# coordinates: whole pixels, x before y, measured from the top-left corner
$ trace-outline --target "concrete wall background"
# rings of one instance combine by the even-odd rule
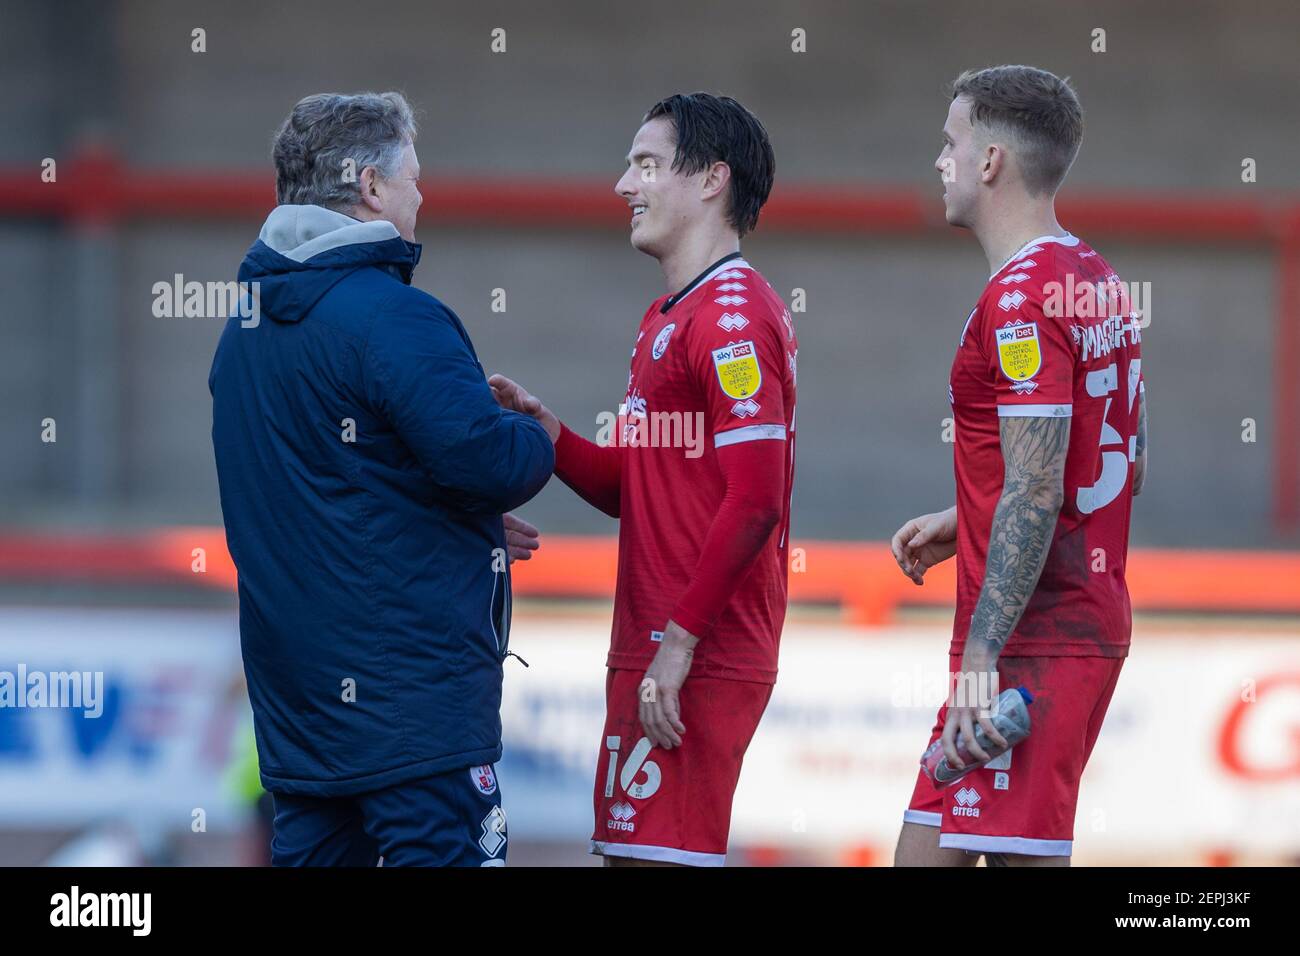
[[[641,112],[665,92],[703,88],[737,95],[766,122],[777,150],[778,181],[933,186],[946,82],[963,67],[1027,61],[1073,76],[1089,117],[1085,144],[1067,187],[1254,195],[1300,193],[1300,70],[1294,50],[1300,7],[1277,1],[1232,8],[1213,2],[1064,5],[1033,3],[659,3],[648,9],[579,2],[560,9],[522,3],[390,4],[367,11],[333,0],[314,4],[71,3],[56,10],[34,2],[9,3],[0,37],[0,75],[13,95],[0,100],[0,163],[31,165],[35,190],[41,157],[66,157],[89,134],[106,140],[138,167],[267,170],[270,134],[300,95],[323,90],[402,88],[422,113],[421,163],[429,173],[484,172],[601,177],[613,184]],[[153,318],[151,284],[172,277],[229,280],[259,224],[140,223],[110,234],[74,234],[51,222],[1,220],[0,523],[63,526],[219,521],[206,378],[219,322]],[[796,317],[800,333],[800,439],[794,537],[883,537],[909,515],[951,500],[951,449],[939,440],[947,373],[958,332],[985,279],[982,257],[972,238],[873,240],[765,234],[761,226],[745,252],[783,294],[806,288],[809,311]],[[1142,244],[1088,234],[1125,279],[1153,283],[1154,324],[1144,339],[1154,472],[1133,520],[1139,544],[1288,544],[1269,524],[1275,287],[1268,249]],[[418,282],[463,316],[486,368],[512,373],[585,432],[621,398],[633,329],[646,303],[663,291],[656,263],[634,252],[618,232],[435,229],[425,226]],[[546,530],[603,531],[613,524],[556,484],[524,511]],[[39,420],[58,419],[58,445],[39,443]],[[86,457],[96,446],[112,467],[87,476]],[[1240,183],[1242,157],[1258,160],[1259,183]],[[489,52],[489,30],[506,28],[508,53]],[[808,30],[808,54],[790,53],[792,28]],[[1240,442],[1243,417],[1259,421],[1259,443]],[[1092,28],[1107,29],[1107,54],[1089,52]],[[207,30],[207,53],[190,53],[190,29]],[[507,289],[508,312],[490,312],[491,289]],[[91,435],[84,422],[111,422]]]

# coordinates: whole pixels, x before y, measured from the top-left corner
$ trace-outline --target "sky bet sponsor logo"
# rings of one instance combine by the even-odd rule
[[[151,893],[81,893],[78,886],[73,885],[69,893],[56,893],[51,898],[50,925],[56,927],[130,927],[134,936],[149,936],[151,929]]]

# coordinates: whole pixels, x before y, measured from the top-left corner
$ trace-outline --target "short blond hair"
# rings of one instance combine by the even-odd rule
[[[1064,180],[1079,150],[1083,133],[1083,112],[1076,94],[1069,82],[1047,71],[1028,66],[1006,65],[962,73],[952,84],[952,98],[964,96],[971,100],[970,121],[974,127],[1013,138],[1022,175],[1031,195],[1053,194]]]

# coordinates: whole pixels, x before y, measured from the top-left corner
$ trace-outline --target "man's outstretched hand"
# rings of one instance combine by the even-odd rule
[[[500,374],[494,374],[488,379],[488,383],[496,400],[501,407],[533,417],[545,428],[553,443],[558,440],[560,433],[560,423],[557,417],[538,399],[512,380]]]
[[[892,553],[902,572],[917,585],[922,585],[925,573],[931,567],[952,557],[956,553],[957,525],[956,506],[945,511],[919,516],[908,521],[896,532],[891,541]]]
[[[508,557],[511,563],[517,560],[530,560],[532,553],[540,547],[539,533],[538,529],[522,519],[508,513],[503,515]]]

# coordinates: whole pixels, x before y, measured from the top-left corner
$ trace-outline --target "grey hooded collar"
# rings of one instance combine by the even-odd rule
[[[346,245],[381,242],[401,237],[392,222],[380,220],[365,222],[327,208],[315,205],[286,205],[278,205],[269,215],[259,235],[259,239],[276,252],[294,261],[304,262],[320,254]]]

